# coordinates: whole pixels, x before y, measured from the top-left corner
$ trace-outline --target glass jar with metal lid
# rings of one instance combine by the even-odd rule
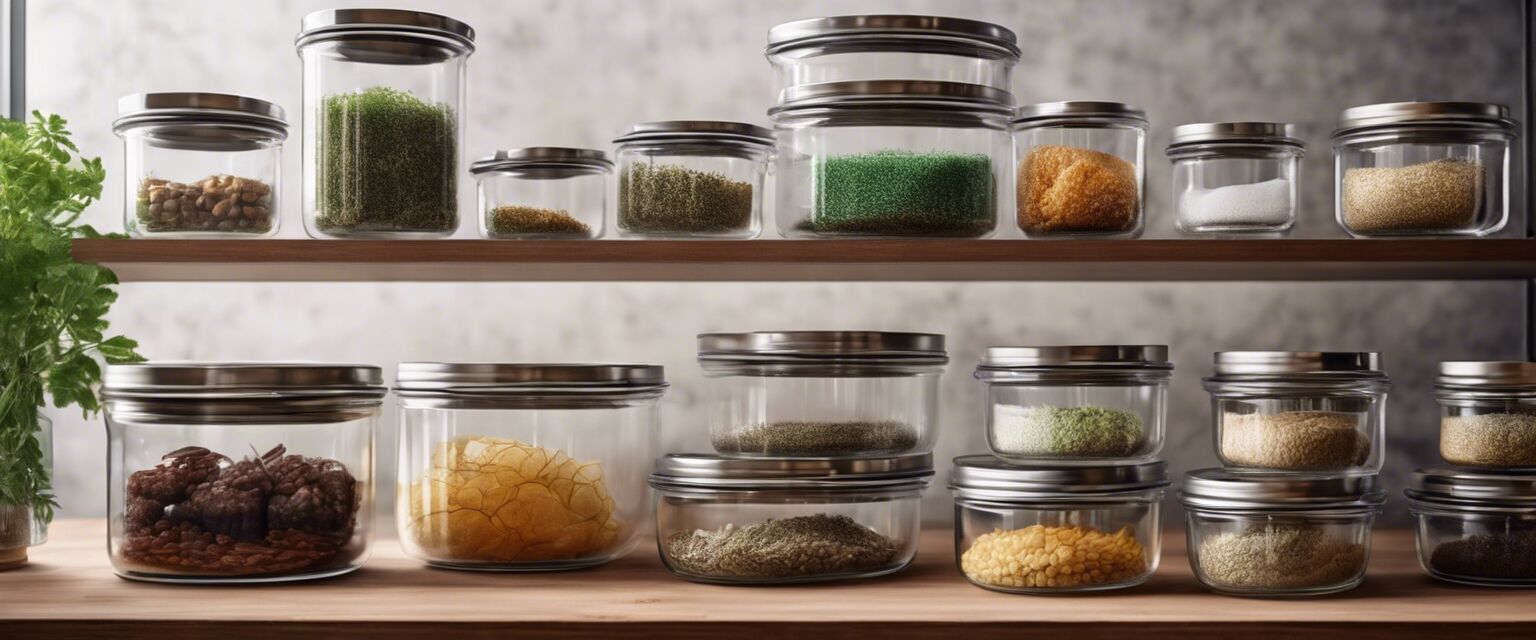
[[[1503,105],[1468,102],[1406,102],[1365,105],[1345,110],[1333,138],[1335,165],[1335,206],[1338,223],[1352,236],[1426,235],[1487,235],[1501,230],[1509,218],[1510,146],[1516,135],[1516,125]]]
[[[1431,467],[1415,471],[1406,494],[1410,500],[1410,511],[1416,522],[1416,538],[1421,566],[1432,576],[1442,580],[1484,586],[1536,587],[1536,474],[1530,471],[1486,470],[1452,467]]]
[[[385,389],[379,367],[349,364],[273,363],[154,362],[107,367],[102,392],[108,435],[109,553],[115,572],[123,578],[161,582],[235,583],[301,580],[339,575],[361,567],[367,555],[373,506],[374,429]]]
[[[617,226],[620,235],[631,237],[720,238],[752,238],[760,234],[764,179],[774,147],[773,133],[764,127],[734,122],[703,121],[665,121],[636,124],[631,130],[615,139],[618,174]]]
[[[538,571],[572,569],[600,565],[629,553],[645,528],[650,505],[646,483],[658,436],[658,404],[667,386],[662,366],[629,364],[411,363],[399,364],[396,391],[400,404],[396,520],[403,548],[409,556],[442,568],[503,571]]]
[[[1014,99],[1008,92],[980,85],[926,81],[880,80],[839,82],[797,86],[786,90],[784,103],[769,110],[778,138],[777,170],[778,224],[782,236],[979,237],[994,232],[999,201],[1009,185],[1011,144],[1007,127]]]
[[[304,216],[307,232],[317,238],[429,238],[449,236],[458,228],[458,182],[464,123],[466,63],[474,48],[474,30],[463,22],[432,13],[391,9],[332,9],[305,16],[296,44],[304,68]]]
[[[1021,106],[1013,122],[1014,144],[1017,166],[1017,220],[1020,228],[1030,237],[1078,236],[1111,237],[1137,237],[1142,232],[1145,185],[1145,148],[1148,125],[1145,111],[1125,103],[1099,101],[1065,101]]]
[[[1173,198],[1177,229],[1186,233],[1275,233],[1288,231],[1294,224],[1297,213],[1299,173],[1305,146],[1290,124],[1257,122],[1191,123],[1176,127],[1166,153],[1173,166]]]
[[[663,563],[674,575],[696,582],[745,585],[797,583],[874,577],[900,571],[911,562],[917,550],[921,518],[921,494],[933,476],[930,454],[868,458],[739,458],[700,454],[671,454],[659,458],[649,481],[659,494],[656,509],[658,545]]]
[[[1510,361],[1489,361],[1485,362],[1442,362],[1436,386],[1436,396],[1441,408],[1440,455],[1451,464],[1482,468],[1526,468],[1536,471],[1536,362]]]
[[[1231,467],[1313,472],[1379,472],[1382,466],[1386,399],[1390,383],[1382,368],[1378,352],[1292,352],[1236,351],[1215,353],[1215,374],[1204,379],[1204,387],[1212,395],[1215,446],[1222,463]]]
[[[282,217],[278,205],[281,150],[289,129],[281,106],[254,98],[225,93],[139,93],[121,98],[113,130],[124,141],[124,228],[135,237],[261,237],[276,234]]]
[[[1118,589],[1141,584],[1156,571],[1160,557],[1161,529],[1161,500],[1168,483],[1165,462],[1151,461],[1074,467],[1014,465],[990,456],[974,455],[955,458],[950,484],[955,500],[955,551],[959,570],[973,584],[987,589],[1017,593],[1056,593]]]
[[[1099,464],[1106,460],[1149,458],[1162,448],[1167,408],[1167,390],[1172,371],[1166,345],[1098,345],[1070,346],[989,347],[973,375],[986,384],[986,425],[989,448],[1001,458],[1021,463]]]
[[[501,151],[472,163],[470,171],[478,183],[481,236],[488,238],[523,239],[576,239],[595,238],[602,234],[605,219],[608,181],[614,165],[605,152],[599,150],[557,147],[533,147]]]
[[[714,333],[698,335],[699,361],[706,377],[707,413],[711,443],[718,453],[735,456],[886,456],[899,453],[931,451],[935,436],[940,375],[947,360],[942,334],[859,331],[796,331],[782,332]]]
[[[1315,596],[1346,591],[1359,585],[1364,578],[1370,554],[1371,528],[1386,498],[1373,474],[1305,474],[1215,469],[1189,471],[1179,495],[1186,512],[1188,553],[1193,572],[1204,586],[1219,593],[1244,596]]]

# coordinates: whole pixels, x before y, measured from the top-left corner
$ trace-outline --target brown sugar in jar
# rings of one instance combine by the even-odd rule
[[[1136,170],[1132,164],[1110,154],[1086,149],[1055,145],[1046,145],[1033,148],[1020,163],[1018,179],[1018,223],[1027,233],[1036,234],[1098,232],[1125,232],[1135,229],[1139,218],[1140,202]]]

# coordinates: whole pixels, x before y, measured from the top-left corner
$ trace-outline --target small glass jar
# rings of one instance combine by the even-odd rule
[[[951,486],[955,501],[955,553],[959,570],[973,585],[996,591],[1031,594],[1051,594],[1119,589],[1142,584],[1156,571],[1160,558],[1161,528],[1161,500],[1168,485],[1165,462],[1157,461],[1074,467],[1016,466],[990,456],[974,455],[955,458]]]
[[[718,453],[734,456],[805,457],[865,457],[931,451],[935,437],[940,376],[947,359],[942,334],[842,331],[705,333],[698,336],[699,360],[706,376],[707,412],[711,443]]]
[[[538,571],[576,569],[603,564],[629,553],[645,529],[651,500],[646,483],[658,436],[658,402],[667,387],[661,366],[616,364],[417,363],[400,363],[397,379],[400,419],[396,521],[405,554],[439,568],[500,571]]]
[[[1422,569],[1437,579],[1480,586],[1536,587],[1536,472],[1490,471],[1451,467],[1432,467],[1415,471],[1406,494],[1410,500],[1410,511],[1416,521],[1416,545]]]
[[[780,234],[786,237],[846,236],[924,237],[978,237],[992,234],[997,224],[997,203],[1010,181],[1011,145],[1007,126],[1014,99],[1007,92],[979,85],[942,82],[884,80],[828,83],[796,87],[785,92],[785,103],[770,110],[778,139],[776,183],[778,196],[777,220]]]
[[[254,98],[216,93],[142,93],[122,97],[112,129],[124,141],[124,227],[133,237],[207,237],[252,238],[276,234],[281,218],[278,204],[281,152],[288,128],[281,106]]]
[[[629,132],[615,139],[618,174],[617,226],[620,236],[675,238],[754,238],[761,232],[763,185],[774,143],[772,133],[763,127],[735,122],[699,121],[665,121],[637,124]]]
[[[1404,102],[1360,106],[1345,110],[1333,138],[1335,165],[1335,206],[1338,223],[1350,234],[1357,237],[1405,235],[1489,235],[1503,228],[1509,217],[1511,147],[1517,128],[1504,105],[1464,102]]]
[[[1164,345],[988,347],[974,375],[986,385],[986,429],[989,448],[997,456],[1016,463],[1100,464],[1106,461],[1153,457],[1161,448],[1164,440],[1168,386],[1173,371]]]
[[[1186,514],[1188,554],[1193,571],[1201,584],[1218,593],[1239,596],[1312,596],[1336,593],[1355,588],[1364,580],[1370,554],[1371,528],[1385,498],[1374,474],[1308,474],[1204,469],[1188,472],[1180,496]]]
[[[1291,229],[1297,216],[1300,167],[1305,147],[1290,124],[1251,122],[1189,124],[1176,127],[1166,154],[1173,166],[1173,195],[1177,229],[1185,233],[1282,233]]]
[[[472,163],[470,171],[478,183],[481,236],[494,239],[595,239],[602,234],[605,219],[608,182],[613,166],[606,153],[598,150],[560,147],[532,147],[502,151]]]
[[[465,116],[466,61],[474,49],[474,31],[467,24],[438,14],[392,9],[335,9],[306,15],[295,43],[303,63],[305,124],[304,131],[304,219],[308,233],[315,238],[437,238],[453,234],[458,226],[458,180]]]
[[[219,583],[280,582],[328,577],[347,573],[362,565],[367,556],[373,510],[374,430],[385,390],[377,366],[305,363],[218,363],[166,362],[108,366],[102,390],[108,435],[109,556],[115,571],[122,578],[156,582]]]
[[[1383,460],[1386,397],[1391,384],[1381,368],[1378,352],[1281,352],[1237,351],[1215,353],[1215,373],[1203,381],[1212,398],[1215,446],[1222,463],[1228,467],[1314,472],[1380,472]]]
[[[694,454],[673,454],[661,457],[650,480],[658,495],[656,510],[658,545],[662,562],[674,575],[690,581],[732,585],[760,585],[814,582],[875,577],[900,571],[913,561],[918,545],[921,517],[921,494],[933,476],[930,454],[858,459],[838,458],[756,459]]]
[[[1522,468],[1536,470],[1536,362],[1442,362],[1436,388],[1436,396],[1441,408],[1439,455],[1448,463],[1477,468]]]
[[[1014,121],[1014,146],[1018,168],[1016,180],[1017,225],[1030,237],[1086,237],[1135,238],[1142,233],[1145,186],[1145,149],[1148,124],[1144,110],[1119,102],[1069,101],[1021,106]]]

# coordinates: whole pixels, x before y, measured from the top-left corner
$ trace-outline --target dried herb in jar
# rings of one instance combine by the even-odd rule
[[[1020,163],[1017,184],[1018,224],[1028,233],[1042,234],[1059,233],[1102,233],[1130,231],[1137,226],[1140,210],[1139,183],[1134,165],[1114,155],[1082,148],[1053,145],[1045,145],[1032,148]]]
[[[993,419],[992,445],[999,453],[1022,456],[1126,458],[1141,449],[1145,440],[1143,419],[1134,411],[1087,406],[1071,407],[997,405]]]
[[[142,231],[152,233],[200,231],[263,234],[272,230],[275,217],[271,207],[273,193],[270,185],[256,179],[218,174],[187,184],[152,177],[141,180],[136,203],[137,221]]]
[[[590,236],[592,231],[590,226],[572,216],[566,210],[517,205],[504,205],[493,208],[488,215],[488,228],[493,235],[551,235]]]
[[[625,232],[667,234],[719,234],[749,229],[752,225],[754,195],[752,183],[732,180],[720,173],[701,171],[675,165],[636,162],[626,166],[619,176],[617,223]]]
[[[991,159],[983,154],[919,153],[896,151],[882,151],[871,153],[836,155],[815,161],[815,206],[808,224],[810,230],[820,233],[916,236],[979,236],[995,228],[995,193]]]
[[[918,433],[912,425],[891,421],[865,422],[858,421],[832,422],[782,421],[750,425],[735,431],[722,431],[712,436],[712,444],[717,451],[723,453],[749,453],[769,455],[799,455],[838,456],[904,452],[913,449],[918,444]]]
[[[1456,230],[1468,226],[1481,208],[1486,171],[1482,164],[1457,158],[1449,158],[1400,167],[1367,167],[1346,169],[1342,182],[1342,212],[1345,224],[1352,230],[1371,232]]]
[[[666,559],[675,570],[707,577],[787,579],[862,573],[889,568],[897,554],[897,543],[845,515],[817,514],[772,520],[742,527],[730,524],[715,530],[680,531],[670,534],[664,542]]]
[[[1489,413],[1480,415],[1446,416],[1441,421],[1440,451],[1443,458],[1450,464],[1486,467],[1536,467],[1536,413]]]
[[[408,93],[388,87],[374,87],[360,92],[329,96],[323,99],[317,164],[318,200],[315,224],[322,232],[339,235],[375,232],[450,232],[457,227],[457,124],[455,111],[447,105],[426,102]]]
[[[980,536],[961,554],[961,570],[972,580],[982,584],[1007,588],[1035,588],[1066,589],[1128,582],[1146,574],[1148,569],[1144,548],[1137,540],[1133,528],[1128,525],[1111,534],[1086,526],[1051,526],[1038,524],[1014,530],[997,530]]]

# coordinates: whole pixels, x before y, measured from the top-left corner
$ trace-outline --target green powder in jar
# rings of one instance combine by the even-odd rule
[[[732,524],[713,530],[680,531],[668,535],[663,544],[667,561],[674,570],[704,576],[727,578],[769,578],[778,579],[832,576],[882,570],[890,567],[897,554],[898,543],[844,515],[815,514],[767,521],[742,527]]]
[[[1125,457],[1133,455],[1143,447],[1145,442],[1145,428],[1141,416],[1134,411],[1087,406],[1072,407],[997,405],[994,411],[992,430],[992,446],[999,453],[1007,455],[1062,457]]]
[[[322,101],[317,164],[318,200],[315,224],[321,232],[340,235],[375,232],[449,233],[457,227],[457,125],[455,112],[447,105],[426,102],[404,91],[386,87],[374,87],[360,92],[327,96]]]
[[[1478,415],[1448,416],[1441,419],[1440,453],[1449,464],[1488,467],[1536,467],[1536,413],[1491,413]]]
[[[839,456],[906,452],[916,447],[919,439],[916,429],[908,424],[891,421],[864,422],[860,421],[831,422],[781,421],[756,424],[734,431],[722,431],[712,437],[712,445],[719,453],[748,453],[770,455],[794,455]]]
[[[818,233],[971,237],[989,233],[995,226],[995,192],[991,159],[983,154],[919,153],[896,151],[828,156],[815,162],[815,206],[812,216],[803,227]]]
[[[754,195],[752,183],[732,180],[720,173],[694,170],[683,166],[637,162],[626,166],[619,176],[617,221],[620,228],[627,232],[642,233],[719,234],[748,230],[752,225]]]

